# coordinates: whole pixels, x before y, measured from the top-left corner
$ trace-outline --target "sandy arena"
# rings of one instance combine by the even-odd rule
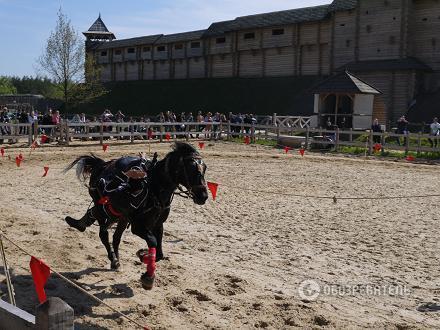
[[[141,239],[126,231],[121,246],[122,271],[112,272],[95,225],[84,233],[70,229],[63,220],[66,215],[81,218],[90,203],[87,189],[77,180],[73,171],[63,175],[62,169],[78,156],[92,152],[106,159],[148,151],[146,144],[139,143],[132,145],[111,145],[105,155],[99,145],[39,148],[29,157],[29,148],[6,149],[5,158],[0,160],[0,227],[11,238],[38,257],[103,300],[141,323],[154,329],[319,328],[423,329],[440,327],[440,312],[420,312],[420,307],[427,303],[440,311],[440,230],[439,197],[401,200],[340,201],[308,199],[249,191],[239,188],[275,191],[294,194],[335,196],[383,196],[440,194],[438,166],[434,166],[315,155],[308,154],[303,160],[298,154],[284,155],[282,151],[269,148],[224,143],[210,144],[201,152],[208,166],[207,180],[220,183],[218,199],[202,207],[176,196],[169,219],[165,225],[164,250],[169,259],[159,263],[155,288],[151,291],[142,290],[139,279],[144,267],[134,255],[137,250],[146,246]],[[47,295],[60,297],[74,308],[78,329],[136,329],[133,325],[52,275],[46,287]],[[5,241],[19,307],[32,312],[38,300],[28,268],[29,258]],[[315,300],[302,297],[297,290],[305,279],[316,281],[323,292]],[[169,151],[170,143],[152,144],[151,150],[163,156]],[[404,288],[399,294],[363,291],[373,287],[384,289]],[[0,295],[7,298],[3,269],[0,273]],[[25,159],[19,169],[13,161],[21,150]],[[349,292],[353,285],[360,285],[359,292]],[[48,177],[42,177],[46,165],[50,167]]]

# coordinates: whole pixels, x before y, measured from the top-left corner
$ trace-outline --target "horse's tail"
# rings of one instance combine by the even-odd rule
[[[91,176],[93,172],[103,168],[106,162],[100,158],[96,157],[96,156],[92,154],[89,156],[80,156],[67,167],[64,171],[64,174],[71,169],[76,166],[76,173],[77,177],[80,181],[84,181]]]

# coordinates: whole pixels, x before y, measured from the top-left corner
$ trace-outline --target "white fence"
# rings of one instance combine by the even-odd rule
[[[68,145],[72,141],[76,139],[83,140],[96,140],[103,144],[106,139],[123,139],[133,142],[138,139],[156,139],[161,141],[175,138],[216,140],[223,139],[229,140],[249,136],[252,143],[259,139],[270,139],[280,141],[281,137],[297,138],[302,141],[304,147],[308,148],[314,144],[328,145],[337,150],[341,147],[347,146],[367,148],[370,155],[379,143],[381,150],[399,150],[407,152],[440,152],[440,138],[420,133],[409,133],[405,135],[390,133],[375,133],[371,131],[339,130],[328,130],[297,127],[293,126],[289,127],[265,125],[233,124],[229,122],[197,123],[199,122],[181,123],[128,122],[123,123],[109,122],[91,122],[87,123],[65,123],[57,125],[5,124],[0,124],[0,143],[12,143],[25,140],[30,146],[35,141],[41,139],[44,134],[50,141],[57,140]],[[434,143],[434,147],[426,146],[428,140]]]

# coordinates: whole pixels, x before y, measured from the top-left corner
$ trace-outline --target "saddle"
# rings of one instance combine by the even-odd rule
[[[122,217],[130,218],[132,214],[142,206],[148,197],[149,187],[149,173],[151,168],[154,164],[154,162],[141,157],[123,157],[111,163],[104,170],[101,174],[100,178],[95,187],[91,187],[91,194],[94,200],[95,204],[102,205],[105,212],[110,220],[115,221]],[[92,189],[94,190],[92,195]]]

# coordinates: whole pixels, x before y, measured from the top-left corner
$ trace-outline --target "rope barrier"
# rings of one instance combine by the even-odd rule
[[[386,196],[370,197],[366,196],[356,197],[344,197],[330,196],[308,195],[295,194],[283,192],[270,191],[264,190],[255,189],[239,187],[235,187],[227,185],[222,184],[220,185],[230,189],[254,192],[273,195],[279,195],[298,198],[313,199],[318,199],[333,200],[334,203],[337,203],[338,200],[385,200],[408,199],[412,199],[429,198],[440,197],[440,194],[419,195],[397,196]]]
[[[141,324],[118,310],[105,302],[94,295],[88,292],[80,286],[64,276],[54,269],[50,267],[51,272],[55,274],[60,278],[68,283],[97,302],[104,305],[111,310],[123,318],[136,325],[140,328],[146,330],[150,329],[146,326]],[[0,230],[0,236],[4,238],[23,253],[31,257],[33,256],[31,254],[8,237],[6,236],[2,230]]]

